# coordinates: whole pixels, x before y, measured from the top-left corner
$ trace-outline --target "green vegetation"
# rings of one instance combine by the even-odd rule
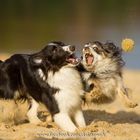
[[[47,42],[53,40],[63,40],[72,43],[78,43],[81,39],[83,42],[87,41],[93,37],[96,38],[103,38],[102,33],[100,34],[98,33],[100,29],[109,26],[114,26],[121,29],[125,28],[126,24],[134,24],[139,18],[140,8],[139,10],[140,1],[138,0],[77,0],[0,0],[0,51],[5,51],[12,52],[16,50],[18,51],[23,50],[31,50],[38,49]]]

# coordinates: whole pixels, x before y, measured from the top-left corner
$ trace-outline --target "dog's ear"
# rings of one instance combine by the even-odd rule
[[[117,48],[114,43],[110,42],[106,42],[104,45],[104,50],[105,48],[106,52],[111,53],[111,52],[115,52],[116,48]]]
[[[39,55],[34,55],[36,56],[31,56],[30,59],[30,64],[35,66],[39,66],[39,65],[43,64],[43,58]]]

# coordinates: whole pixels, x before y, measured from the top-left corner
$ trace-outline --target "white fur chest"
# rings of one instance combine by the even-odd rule
[[[58,104],[60,110],[64,112],[68,111],[73,108],[77,108],[77,106],[79,106],[81,102],[81,96],[83,93],[83,89],[80,75],[79,74],[75,69],[68,67],[62,67],[58,72],[54,73],[52,71],[48,72],[48,77],[47,81],[49,85],[55,88],[58,88],[59,90],[60,91],[55,94],[55,99],[57,100]]]

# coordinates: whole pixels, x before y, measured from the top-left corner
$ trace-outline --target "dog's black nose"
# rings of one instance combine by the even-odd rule
[[[75,46],[72,45],[69,47],[70,51],[73,51],[71,52],[75,51]]]

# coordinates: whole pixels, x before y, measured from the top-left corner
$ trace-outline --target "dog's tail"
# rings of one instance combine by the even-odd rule
[[[4,62],[0,60],[0,67],[2,64]]]

